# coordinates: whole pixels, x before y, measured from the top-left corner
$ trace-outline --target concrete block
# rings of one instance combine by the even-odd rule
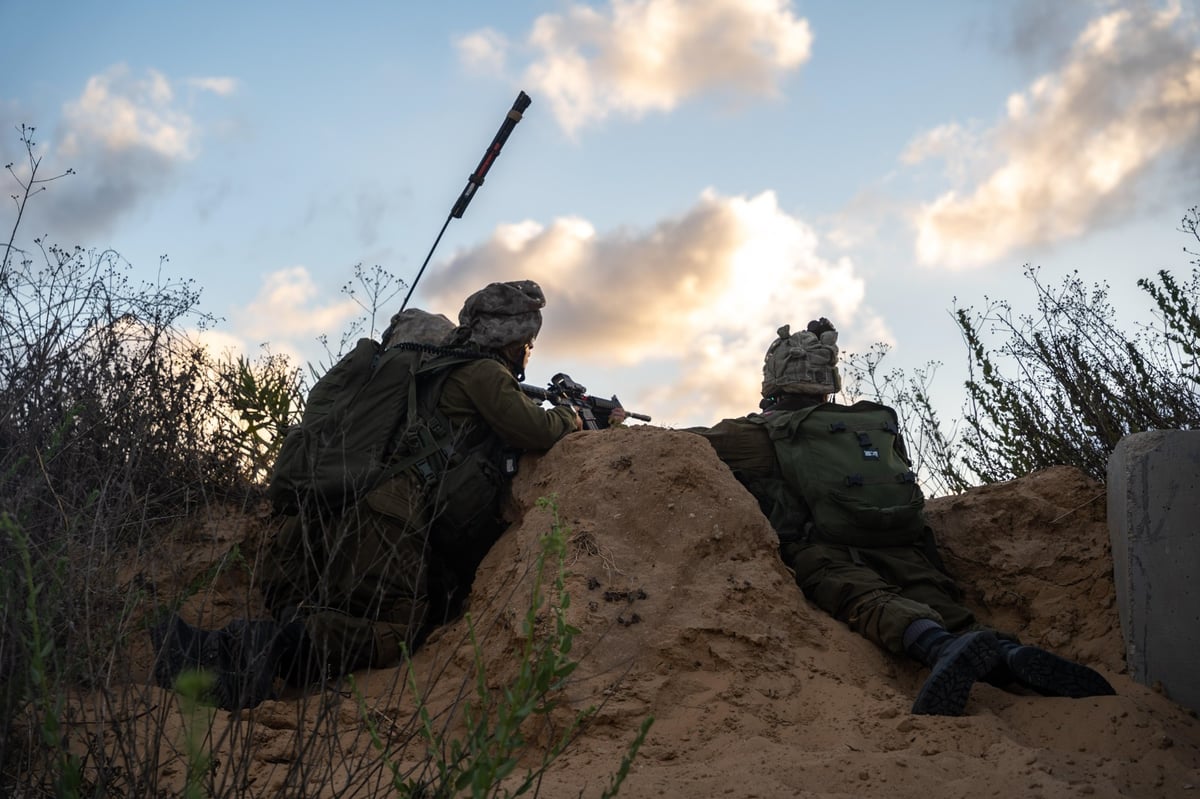
[[[1200,712],[1200,481],[1200,431],[1153,431],[1126,436],[1119,442],[1109,461],[1107,478],[1107,514],[1113,554],[1115,586],[1128,667],[1134,679],[1150,687],[1158,683],[1173,701]]]

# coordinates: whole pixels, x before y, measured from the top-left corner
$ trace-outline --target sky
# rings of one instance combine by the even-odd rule
[[[1071,273],[1110,285],[1113,303],[1135,317],[1150,306],[1136,279],[1190,268],[1179,219],[1200,201],[1200,13],[1192,0],[1181,2],[804,2],[800,0],[667,0],[454,2],[0,2],[0,157],[23,170],[19,125],[35,125],[43,175],[74,170],[31,201],[15,245],[29,248],[33,238],[121,253],[138,280],[194,279],[202,289],[201,309],[220,318],[204,339],[220,351],[288,354],[298,363],[329,364],[321,335],[333,345],[363,309],[342,288],[377,266],[411,284],[445,224],[446,228],[408,304],[455,319],[465,297],[492,281],[534,279],[548,299],[527,382],[543,385],[557,371],[667,427],[707,424],[757,409],[763,355],[779,327],[826,315],[838,327],[843,355],[888,343],[885,367],[909,370],[940,362],[931,390],[944,418],[961,407],[967,355],[951,311],[1001,298],[1031,310],[1034,294],[1022,270],[1033,265],[1050,284]],[[461,220],[448,214],[520,91],[532,100]],[[405,298],[401,290],[374,319],[377,333]],[[0,222],[9,231],[16,216],[10,204]]]

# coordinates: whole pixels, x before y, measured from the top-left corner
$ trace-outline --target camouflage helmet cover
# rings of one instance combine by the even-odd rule
[[[763,398],[776,397],[782,394],[825,395],[836,393],[841,390],[841,378],[836,366],[838,357],[837,332],[827,320],[821,319],[824,324],[810,323],[809,328],[792,334],[788,324],[777,329],[777,339],[770,345],[764,358],[762,392]]]
[[[454,324],[444,315],[431,313],[418,308],[409,308],[392,316],[384,341],[385,348],[390,348],[401,342],[412,342],[431,345],[440,345],[454,329]]]
[[[545,297],[539,285],[531,280],[492,283],[468,297],[459,314],[459,331],[467,332],[466,339],[484,348],[499,349],[511,344],[525,343],[534,339],[540,330],[542,322],[540,309],[545,306]]]

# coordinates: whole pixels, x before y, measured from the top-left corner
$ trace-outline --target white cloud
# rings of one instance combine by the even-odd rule
[[[970,140],[969,134],[957,123],[949,123],[937,127],[918,136],[911,141],[900,157],[905,164],[915,164],[931,158],[951,155],[965,148]]]
[[[940,150],[943,155],[988,163],[988,171],[972,184],[948,192],[922,207],[916,216],[918,258],[922,263],[964,267],[993,262],[1017,248],[1052,243],[1109,223],[1127,210],[1153,167],[1191,156],[1200,149],[1200,44],[1196,24],[1175,5],[1157,12],[1138,5],[1098,17],[1079,35],[1064,64],[1006,100],[1007,117],[985,137],[992,151],[980,157],[954,141],[955,126],[944,126],[916,140],[905,153],[906,161]],[[957,167],[959,178],[968,173]]]
[[[257,294],[249,303],[233,310],[231,314],[236,335],[247,340],[276,342],[299,341],[307,344],[317,336],[341,329],[361,311],[358,305],[348,297],[335,302],[319,303],[323,291],[313,280],[307,269],[301,265],[270,272],[263,280]]]
[[[187,81],[189,85],[200,90],[210,92],[222,97],[232,95],[237,91],[239,83],[236,78],[226,77],[201,77],[197,78],[191,78]]]
[[[106,232],[117,218],[169,184],[180,164],[195,157],[197,132],[194,120],[178,105],[171,81],[154,69],[137,76],[122,64],[89,78],[79,97],[65,104],[58,128],[55,161],[75,170],[76,175],[60,184],[42,207],[56,239],[76,237],[76,243],[99,232]]]
[[[461,62],[471,71],[483,74],[499,74],[505,70],[508,45],[507,39],[500,33],[491,29],[482,29],[460,37],[454,41]]]
[[[64,110],[65,133],[60,146],[61,155],[68,158],[74,157],[93,147],[99,146],[110,152],[144,149],[156,153],[169,160],[188,158],[193,124],[187,115],[172,108],[174,94],[169,82],[161,73],[150,69],[143,78],[135,78],[124,65],[116,65],[103,74],[90,77],[81,96],[67,104]]]
[[[185,334],[190,343],[206,350],[215,358],[229,357],[234,358],[240,355],[253,358],[253,354],[246,341],[235,334],[229,332],[210,328],[205,329],[188,329]]]
[[[431,272],[422,286],[425,308],[455,317],[464,298],[493,280],[533,279],[539,282],[549,298],[535,358],[552,361],[585,358],[621,367],[630,381],[637,367],[679,372],[681,377],[620,389],[623,399],[652,407],[670,407],[672,419],[711,419],[752,411],[759,398],[762,356],[781,324],[803,325],[810,319],[824,315],[843,326],[887,338],[882,322],[863,307],[864,285],[847,258],[832,263],[818,255],[818,238],[810,226],[781,210],[772,191],[752,197],[724,197],[707,190],[688,212],[645,231],[622,229],[602,234],[580,218],[557,219],[547,227],[529,222],[499,228],[489,241]]]
[[[603,8],[572,4],[561,13],[539,16],[529,34],[528,44],[538,54],[525,71],[524,83],[540,96],[546,96],[559,123],[569,134],[614,114],[637,118],[649,112],[668,112],[687,99],[716,89],[752,96],[774,96],[783,77],[810,60],[813,37],[808,21],[795,15],[789,0],[614,0]],[[459,42],[468,58],[490,57],[495,50],[490,32],[483,31]]]

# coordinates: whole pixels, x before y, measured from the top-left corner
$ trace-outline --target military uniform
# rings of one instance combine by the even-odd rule
[[[909,655],[931,669],[911,708],[914,714],[957,715],[963,713],[973,685],[980,679],[1002,686],[1016,684],[1045,695],[1079,697],[1113,694],[1112,686],[1094,670],[983,627],[961,602],[961,590],[944,571],[922,512],[923,500],[905,452],[894,410],[865,401],[849,406],[826,405],[825,396],[839,392],[841,383],[837,368],[837,330],[823,317],[794,335],[787,324],[780,328],[764,359],[761,407],[765,412],[689,430],[704,436],[754,497],[778,534],[782,559],[793,571],[804,594],[818,606],[891,653]]]
[[[505,479],[500,462],[505,450],[545,450],[576,428],[576,416],[569,407],[542,408],[522,392],[512,370],[491,357],[483,357],[454,367],[446,377],[436,407],[449,426],[455,456],[436,482],[427,486],[412,469],[390,478],[340,514],[309,510],[286,520],[276,537],[264,568],[264,595],[274,616],[282,625],[299,619],[325,672],[339,674],[366,666],[380,667],[397,663],[404,648],[411,650],[431,623],[438,623],[454,612],[469,587],[476,567],[505,526],[498,511]]]
[[[413,310],[397,313],[384,336],[383,358],[394,348],[421,356],[407,361],[408,378],[377,383],[361,427],[371,444],[342,433],[355,449],[339,452],[329,439],[313,444],[319,456],[309,461],[304,436],[287,439],[296,443],[289,458],[280,457],[268,492],[288,517],[274,537],[260,571],[262,590],[273,619],[236,619],[218,631],[196,628],[172,612],[149,627],[156,656],[153,673],[156,684],[171,689],[181,672],[199,668],[215,673],[210,699],[222,709],[251,708],[273,695],[276,677],[301,685],[364,667],[393,665],[417,644],[430,625],[452,615],[469,588],[477,565],[504,528],[499,506],[507,476],[520,450],[544,450],[582,425],[572,407],[545,409],[523,394],[519,382],[542,321],[543,292],[532,280],[490,284],[466,299],[456,328],[446,317]],[[340,400],[355,401],[380,362],[380,350],[368,341],[327,373],[315,425],[332,413]],[[347,497],[346,481],[369,472],[372,488]],[[391,449],[381,464],[373,448],[376,434]],[[356,468],[328,468],[330,452],[334,463],[356,463]],[[366,383],[359,383],[364,365],[369,371]],[[409,392],[403,403],[396,391]]]
[[[765,415],[755,414],[737,419],[727,419],[710,428],[693,428],[707,439],[720,457],[754,496],[780,536],[781,559],[794,571],[798,584],[809,599],[861,635],[896,654],[904,653],[903,632],[917,619],[930,619],[955,632],[978,627],[972,612],[961,604],[961,593],[954,581],[932,562],[925,543],[870,547],[853,547],[824,541],[809,523],[811,515],[805,503],[787,483],[765,421],[790,411],[772,411]]]

